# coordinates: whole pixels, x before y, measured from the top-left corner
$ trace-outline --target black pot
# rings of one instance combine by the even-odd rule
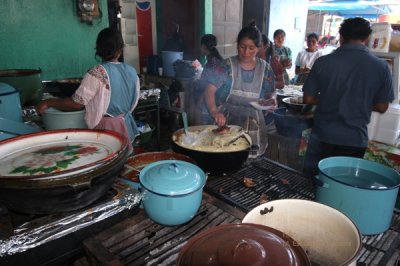
[[[193,159],[202,170],[213,175],[217,175],[232,172],[236,170],[241,168],[242,164],[247,160],[250,150],[250,147],[242,150],[225,152],[217,152],[219,151],[212,152],[200,151],[181,146],[175,140],[179,139],[180,135],[184,134],[184,129],[181,129],[174,132],[172,136],[172,149],[176,152],[183,154]],[[189,127],[189,131],[192,128],[200,128],[203,126],[197,126],[193,127]]]
[[[5,205],[9,209],[19,212],[34,214],[45,214],[63,212],[75,210],[82,208],[92,203],[107,193],[111,186],[123,167],[128,156],[128,150],[126,147],[118,156],[109,163],[88,172],[70,176],[66,178],[45,181],[40,178],[36,178],[21,180],[16,180],[13,182],[3,182],[0,185],[0,203]]]
[[[59,97],[69,97],[73,95],[80,85],[82,78],[68,78],[64,79],[51,81],[45,81],[43,82],[45,89],[46,92],[48,92],[53,95]]]

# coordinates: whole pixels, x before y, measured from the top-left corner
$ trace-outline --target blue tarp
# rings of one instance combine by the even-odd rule
[[[368,18],[376,18],[381,15],[391,13],[390,5],[384,4],[379,4],[379,1],[359,1],[351,0],[346,1],[342,0],[340,1],[330,0],[332,1],[326,0],[328,1],[309,1],[309,10],[317,11],[321,11],[335,14],[340,16],[347,17],[354,17],[358,16]],[[372,4],[367,4],[369,2]],[[400,6],[400,0],[399,3]]]

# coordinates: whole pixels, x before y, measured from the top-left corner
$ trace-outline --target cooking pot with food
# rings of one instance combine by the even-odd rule
[[[196,164],[194,160],[185,155],[174,152],[166,151],[161,151],[159,152],[147,152],[134,155],[128,158],[121,174],[121,177],[132,182],[139,182],[139,175],[141,170],[148,164],[164,160],[177,160],[184,161]]]
[[[191,163],[177,160],[163,160],[149,164],[142,169],[139,176],[140,184],[142,191],[142,200],[144,208],[148,216],[154,221],[160,224],[171,226],[179,225],[190,221],[196,214],[201,204],[203,188],[207,178],[205,173],[197,166]]]
[[[215,125],[205,125],[201,126],[193,126],[188,128],[190,136],[194,139],[189,143],[185,143],[185,138],[186,134],[183,128],[174,132],[172,136],[172,147],[175,152],[181,153],[195,160],[200,167],[205,171],[211,174],[220,174],[232,171],[238,169],[247,159],[252,146],[251,138],[248,134],[244,133],[240,126],[228,126],[228,132],[216,132],[218,127]]]
[[[69,78],[61,79],[57,80],[45,81],[43,83],[45,87],[46,91],[54,95],[55,96],[63,98],[65,97],[69,97],[73,95],[80,85],[82,78],[80,77],[75,77],[73,78]]]

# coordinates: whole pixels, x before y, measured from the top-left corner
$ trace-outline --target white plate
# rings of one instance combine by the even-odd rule
[[[260,110],[269,110],[274,108],[275,106],[268,105],[268,106],[261,105],[257,102],[250,102],[250,103],[255,109]]]
[[[276,91],[278,95],[289,96],[303,96],[302,87],[303,86],[295,85],[288,85],[281,89],[277,89]]]

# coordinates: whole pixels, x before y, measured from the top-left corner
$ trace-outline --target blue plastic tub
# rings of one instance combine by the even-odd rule
[[[163,71],[163,75],[169,77],[175,77],[175,70],[173,66],[174,62],[178,60],[182,60],[183,58],[183,52],[167,51],[162,51],[162,61]]]
[[[274,120],[276,129],[279,135],[286,137],[293,138],[301,138],[302,134],[304,130],[312,127],[313,123],[313,117],[296,116],[288,113],[286,108],[277,108],[273,113]]]
[[[317,185],[316,194],[316,201],[327,205],[337,209],[347,215],[357,226],[362,234],[366,235],[377,234],[381,233],[387,230],[390,226],[391,221],[400,183],[400,174],[393,169],[378,163],[358,158],[348,157],[330,157],[320,161],[318,165],[319,169],[319,173],[315,180]]]

